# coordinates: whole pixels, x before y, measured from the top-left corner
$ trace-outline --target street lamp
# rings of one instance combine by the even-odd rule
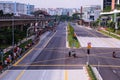
[[[117,10],[116,9],[112,12],[114,12],[114,18],[115,26],[115,30],[117,30],[118,29],[116,17],[117,17]]]
[[[14,53],[14,14],[12,17],[12,50],[13,48],[12,52]]]

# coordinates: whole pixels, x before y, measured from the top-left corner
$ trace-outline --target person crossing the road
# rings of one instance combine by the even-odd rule
[[[116,59],[116,55],[114,50],[112,55],[114,59],[115,57]]]
[[[69,57],[73,56],[75,59],[77,57],[75,51],[69,51],[68,56],[69,54]]]

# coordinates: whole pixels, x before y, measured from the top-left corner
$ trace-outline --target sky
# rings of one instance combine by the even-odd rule
[[[98,5],[102,4],[102,1],[104,0],[10,0],[13,1],[23,3],[27,3],[35,5],[36,8],[80,8],[80,6],[94,5]],[[2,0],[5,1],[9,1],[7,0]]]

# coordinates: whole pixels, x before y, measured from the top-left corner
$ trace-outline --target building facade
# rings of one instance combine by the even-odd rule
[[[84,13],[82,17],[83,17],[83,20],[88,22],[97,20],[99,18],[101,10],[101,6],[95,5],[91,5],[93,6],[87,6],[83,7],[83,11],[82,12]]]
[[[104,8],[108,6],[112,6],[113,8],[113,5],[120,4],[120,0],[104,0],[103,2],[103,6]]]
[[[14,13],[15,15],[24,14],[31,14],[34,10],[34,5],[32,5],[21,3],[9,1],[0,1],[0,10],[3,10],[4,13]]]

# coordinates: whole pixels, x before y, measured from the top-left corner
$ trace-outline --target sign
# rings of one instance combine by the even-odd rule
[[[91,45],[90,41],[87,45],[88,50],[89,49],[92,48]]]

